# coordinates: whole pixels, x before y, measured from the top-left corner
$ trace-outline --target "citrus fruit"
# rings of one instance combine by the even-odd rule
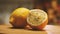
[[[27,18],[27,22],[29,26],[33,29],[43,30],[43,28],[47,25],[48,21],[48,17],[46,12],[42,10],[38,9],[32,9],[32,11],[31,9]]]
[[[9,19],[11,19],[9,21],[13,26],[14,27],[21,27],[22,28],[26,26],[27,20],[26,22],[27,16],[29,13],[29,9],[25,8],[18,8],[14,10],[11,15]]]

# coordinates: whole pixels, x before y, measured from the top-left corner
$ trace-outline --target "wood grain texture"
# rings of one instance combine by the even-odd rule
[[[43,31],[34,30],[30,30],[18,28],[14,28],[10,25],[0,25],[0,34],[60,34],[60,26],[56,25],[47,25],[44,29]]]

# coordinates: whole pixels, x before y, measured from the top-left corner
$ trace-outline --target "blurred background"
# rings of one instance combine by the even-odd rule
[[[23,7],[30,9],[41,9],[45,11],[46,12],[47,12],[49,19],[49,23],[48,24],[56,25],[60,25],[60,0],[0,0],[0,24],[9,24],[9,17],[10,15],[16,8]]]

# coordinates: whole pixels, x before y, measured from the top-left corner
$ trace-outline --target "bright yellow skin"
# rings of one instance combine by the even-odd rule
[[[9,19],[10,19],[9,22],[15,27],[21,27],[21,28],[26,26],[27,22],[26,19],[29,13],[29,9],[25,8],[16,8],[18,9],[14,10]]]

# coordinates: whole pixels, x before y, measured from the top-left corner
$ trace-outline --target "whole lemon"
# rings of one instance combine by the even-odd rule
[[[29,9],[25,8],[18,8],[14,10],[11,15],[9,19],[9,22],[14,26],[12,27],[17,27],[24,28],[26,26],[27,22],[26,20],[29,13]]]

